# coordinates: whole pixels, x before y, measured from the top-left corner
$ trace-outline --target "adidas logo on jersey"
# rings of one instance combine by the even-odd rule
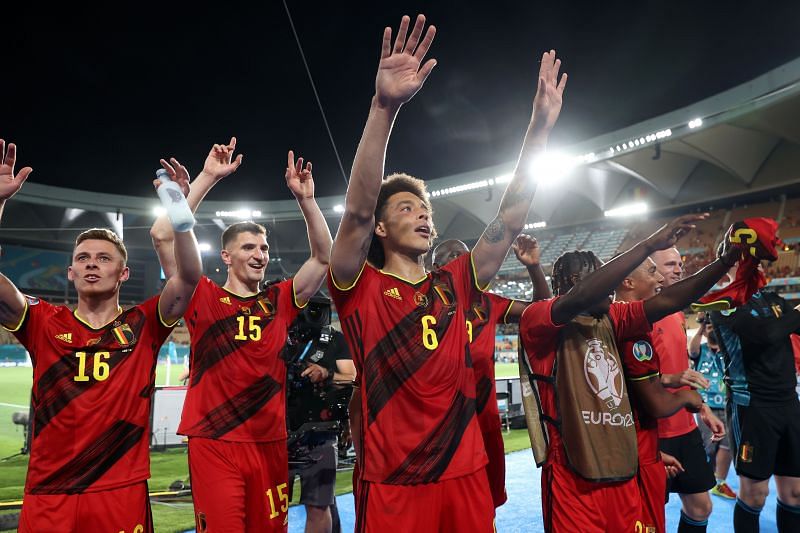
[[[219,301],[227,305],[231,305],[231,302],[230,297],[226,296],[226,297],[219,298]]]
[[[72,341],[72,333],[63,333],[61,334],[56,334],[55,337],[57,339],[63,341],[67,343],[71,343]]]
[[[403,299],[399,292],[398,288],[394,288],[388,289],[384,291],[384,295],[388,296],[395,299],[402,301]]]

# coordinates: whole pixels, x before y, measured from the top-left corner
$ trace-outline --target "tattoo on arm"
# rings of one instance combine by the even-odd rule
[[[487,226],[483,234],[482,238],[489,243],[493,244],[501,241],[505,237],[506,227],[499,215]]]

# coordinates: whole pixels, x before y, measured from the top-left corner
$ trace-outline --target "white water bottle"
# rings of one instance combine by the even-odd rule
[[[164,169],[157,169],[156,176],[162,183],[157,190],[158,195],[166,211],[174,231],[179,232],[186,232],[191,230],[195,224],[195,219],[179,185],[170,179],[168,172]]]

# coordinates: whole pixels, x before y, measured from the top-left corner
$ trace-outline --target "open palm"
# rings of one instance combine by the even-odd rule
[[[6,151],[5,141],[0,138],[0,200],[7,200],[16,194],[20,189],[29,175],[32,171],[32,167],[25,167],[20,170],[18,174],[14,175],[14,169],[16,158],[16,145],[10,142]]]
[[[533,115],[534,123],[537,128],[549,131],[555,125],[561,110],[564,91],[568,76],[564,73],[559,81],[559,72],[562,60],[556,58],[555,49],[543,54],[540,66],[537,91],[533,105]]]
[[[406,37],[410,20],[406,15],[402,19],[394,45],[391,44],[391,28],[387,27],[384,31],[381,56],[376,81],[376,94],[379,102],[384,105],[398,107],[411,99],[422,86],[436,63],[432,58],[421,64],[434,38],[436,30],[434,26],[429,26],[422,41],[420,42],[426,18],[419,14],[407,42]]]

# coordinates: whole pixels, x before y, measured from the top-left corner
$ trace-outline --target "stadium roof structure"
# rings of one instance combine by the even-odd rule
[[[575,224],[600,219],[605,211],[634,200],[647,202],[651,210],[669,209],[760,192],[796,193],[800,171],[800,83],[800,57],[749,82],[670,113],[558,150],[553,147],[548,164],[543,164],[530,222],[545,221],[549,227]],[[98,225],[122,230],[127,244],[134,250],[150,250],[148,233],[158,201],[154,195],[148,198],[99,193],[44,185],[30,181],[7,207],[0,232],[5,242],[35,243],[39,246],[66,246],[81,229]],[[515,162],[428,181],[440,237],[474,240],[495,214],[504,188]],[[238,218],[252,218],[270,227],[273,256],[288,258],[287,271],[308,252],[304,225],[295,201],[253,202],[246,206],[208,200],[198,210],[198,240],[217,244],[221,228]],[[318,201],[333,231],[337,228],[344,197],[320,197]]]

